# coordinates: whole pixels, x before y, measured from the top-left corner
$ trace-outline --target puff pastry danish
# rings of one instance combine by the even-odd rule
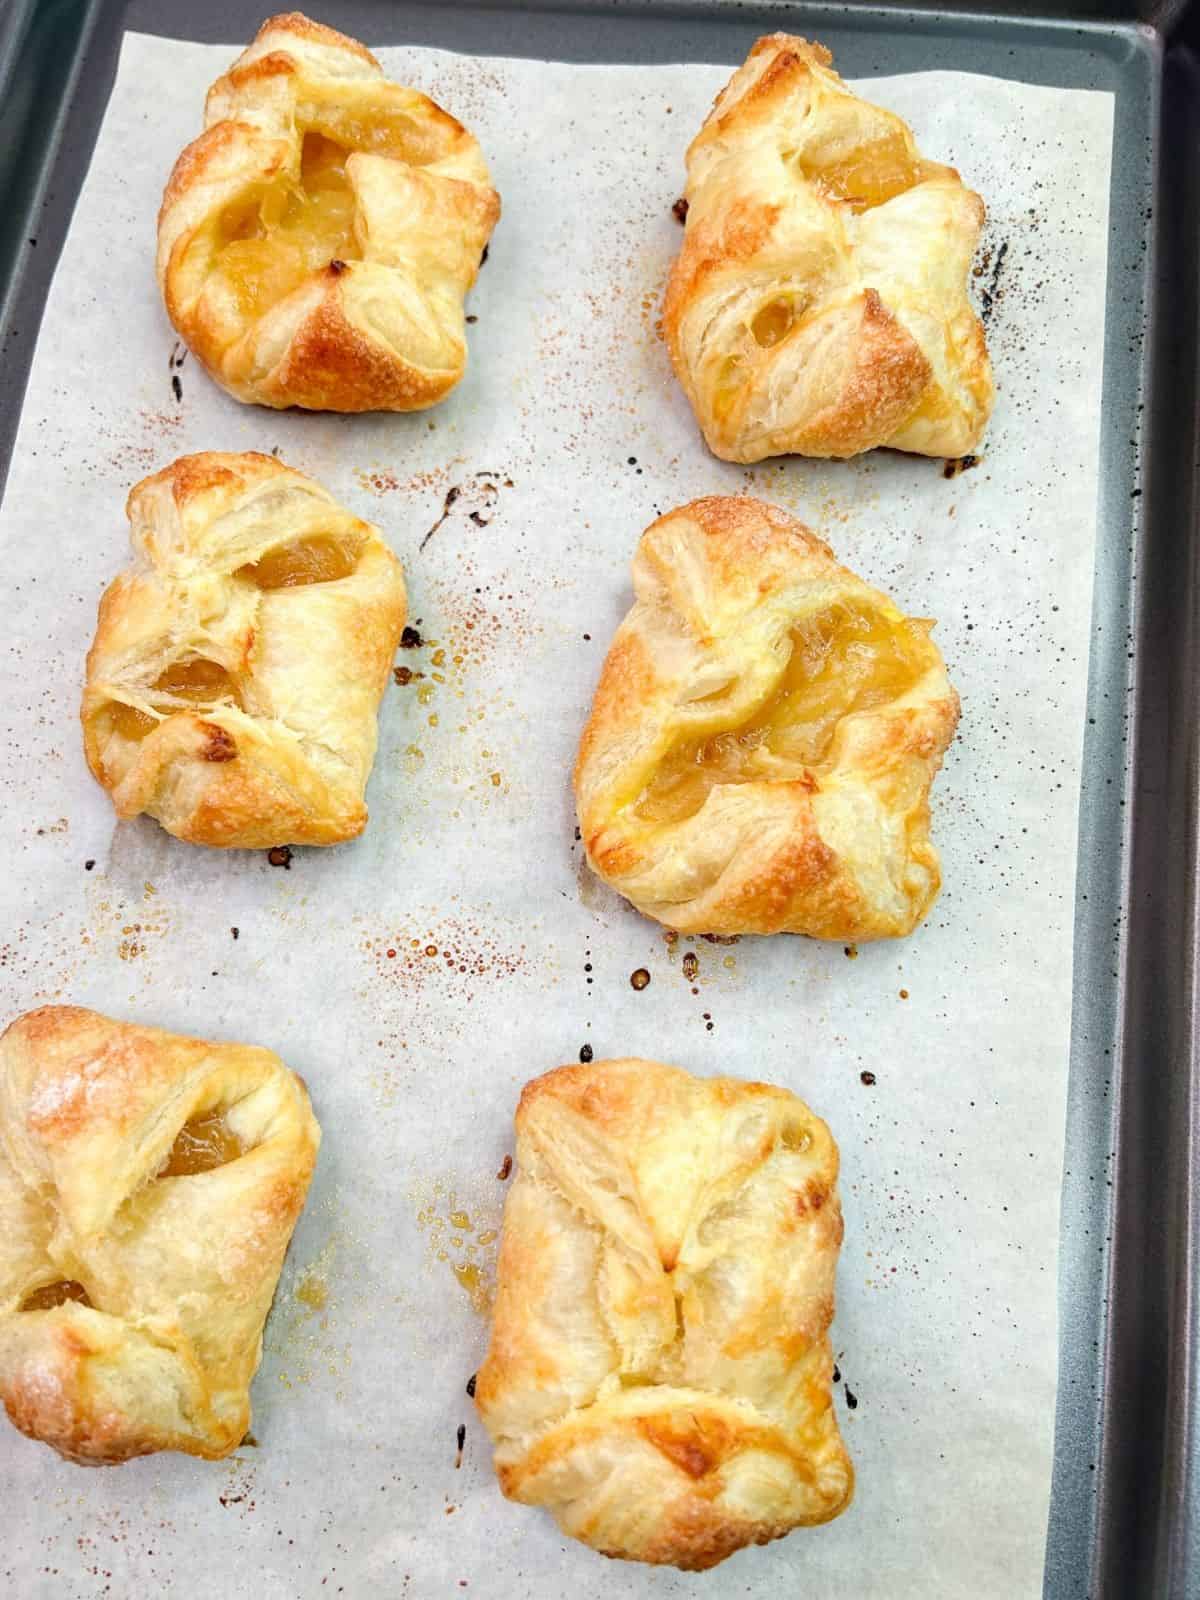
[[[102,598],[82,706],[85,748],[91,771],[110,793],[121,818],[147,812],[178,838],[215,846],[268,846],[284,843],[328,844],[356,836],[366,824],[364,791],[375,753],[377,710],[405,618],[405,588],[399,564],[374,527],[346,511],[319,485],[267,455],[207,453],[183,458],[134,487],[127,502],[135,564],[115,580]]]
[[[83,1465],[111,1464],[164,1448],[215,1459],[236,1447],[250,1424],[249,1385],[261,1357],[262,1333],[286,1249],[307,1193],[320,1136],[303,1084],[269,1050],[214,1043],[114,1021],[77,1007],[48,1007],[19,1017],[0,1038],[0,1395],[16,1428]]]
[[[791,932],[848,942],[906,934],[925,916],[940,886],[939,861],[929,836],[928,790],[957,724],[958,701],[926,622],[907,619],[888,598],[837,563],[828,547],[791,516],[751,498],[710,497],[662,516],[643,533],[632,565],[636,603],[619,628],[605,663],[579,751],[574,777],[582,839],[592,868],[644,913],[679,931],[718,934]]]
[[[476,1402],[493,1441],[497,1475],[507,1497],[550,1509],[564,1531],[605,1554],[692,1569],[711,1567],[736,1550],[839,1515],[851,1498],[854,1474],[832,1409],[829,1328],[842,1223],[837,1191],[838,1151],[828,1129],[797,1097],[781,1089],[727,1078],[705,1080],[651,1061],[619,1060],[559,1068],[526,1085],[516,1115],[518,1170],[506,1204],[492,1342],[476,1383]]]
[[[952,169],[923,159],[902,119],[855,96],[833,70],[826,48],[782,33],[760,39],[719,97],[687,155],[687,230],[665,294],[663,326],[672,362],[713,453],[743,463],[786,452],[844,458],[881,445],[928,455],[961,456],[977,447],[992,407],[993,387],[983,329],[967,298],[967,278],[984,217],[984,205]]]
[[[424,409],[446,396],[466,370],[464,296],[473,283],[500,206],[477,142],[454,118],[424,95],[385,80],[377,60],[360,44],[295,12],[267,20],[252,44],[208,93],[204,133],[180,155],[166,188],[158,222],[157,274],[168,314],[178,333],[221,385],[242,401],[348,412]]]

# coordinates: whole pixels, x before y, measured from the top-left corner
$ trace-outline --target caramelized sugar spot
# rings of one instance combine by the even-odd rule
[[[257,562],[238,569],[236,576],[249,580],[264,591],[334,581],[351,575],[355,570],[363,542],[359,537],[318,534],[285,544],[267,552]]]
[[[227,671],[220,664],[205,658],[195,658],[174,663],[163,672],[147,692],[146,698],[153,700],[158,694],[198,705],[206,705],[223,702],[241,706],[240,692]],[[108,708],[112,731],[131,741],[141,741],[159,725],[159,719],[125,702],[113,701]],[[157,708],[167,714],[181,708],[165,703]]]
[[[346,171],[347,148],[319,133],[311,131],[304,136],[299,180],[284,176],[273,181],[253,203],[240,202],[227,210],[220,222],[221,243],[215,264],[233,287],[242,316],[258,317],[300,285],[312,272],[324,269],[334,260],[346,261],[362,259],[354,234],[356,202]]]
[[[730,783],[795,780],[806,769],[817,768],[828,753],[839,722],[847,715],[885,705],[909,690],[933,660],[934,651],[923,625],[903,618],[894,623],[868,606],[838,606],[811,618],[793,630],[791,656],[775,690],[748,721],[705,738],[680,742],[662,761],[636,803],[636,813],[647,822],[677,822],[697,813],[713,786]]]
[[[856,214],[881,205],[923,180],[932,170],[929,164],[913,157],[902,134],[894,130],[875,141],[848,153],[840,159],[820,166],[793,153],[788,159],[811,181],[816,183],[829,197],[847,202]]]
[[[42,1286],[28,1293],[19,1305],[19,1311],[26,1312],[49,1310],[69,1301],[90,1307],[92,1303],[84,1286],[75,1280],[60,1280]]]
[[[159,1177],[189,1176],[214,1169],[237,1159],[246,1150],[241,1140],[231,1130],[220,1112],[210,1112],[186,1122],[177,1137],[165,1163],[158,1173]]]

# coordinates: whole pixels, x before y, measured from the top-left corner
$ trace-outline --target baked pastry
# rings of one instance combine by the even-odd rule
[[[362,798],[375,753],[377,711],[406,616],[401,567],[374,527],[348,513],[319,485],[267,455],[205,453],[183,458],[134,487],[127,504],[136,562],[105,591],[88,663],[82,715],[87,762],[122,818],[146,812],[179,838],[215,846],[271,846],[283,843],[331,844],[360,834],[368,815]]]
[[[907,934],[926,914],[940,886],[939,862],[929,835],[928,791],[957,724],[958,701],[926,622],[906,618],[888,598],[837,563],[827,545],[782,511],[750,498],[709,497],[662,516],[643,533],[632,565],[636,603],[620,626],[606,660],[577,758],[575,784],[582,841],[593,869],[646,915],[682,932],[726,934],[791,932],[848,942]]]
[[[206,99],[205,132],[180,155],[167,185],[158,221],[157,275],[170,321],[217,381],[242,402],[347,412],[421,410],[441,400],[463,376],[466,360],[463,298],[472,285],[500,208],[478,143],[452,116],[423,94],[387,81],[376,59],[360,44],[295,12],[271,18]]]
[[[854,95],[833,70],[827,49],[783,33],[761,38],[719,97],[687,154],[686,234],[666,291],[662,323],[673,365],[712,452],[726,460],[749,463],[786,452],[844,458],[881,445],[932,456],[960,457],[978,446],[992,406],[993,386],[982,326],[967,297],[967,280],[984,217],[984,205],[951,168],[923,159],[902,119]]]
[[[838,1152],[827,1126],[786,1090],[728,1078],[705,1080],[651,1061],[619,1060],[559,1068],[525,1085],[516,1116],[518,1170],[506,1203],[491,1344],[476,1381],[476,1403],[492,1438],[497,1475],[507,1497],[551,1509],[563,1531],[605,1554],[690,1569],[710,1568],[736,1550],[839,1515],[852,1497],[853,1473],[831,1403],[832,1355],[827,1331],[834,1312],[834,1272],[843,1229],[837,1190]]]
[[[0,1038],[0,1396],[15,1427],[82,1465],[104,1465],[165,1448],[214,1459],[234,1450],[250,1425],[249,1385],[261,1358],[263,1328],[290,1238],[307,1193],[320,1136],[303,1083],[266,1049],[210,1042],[116,1021],[81,1008],[52,1006],[20,1016]]]

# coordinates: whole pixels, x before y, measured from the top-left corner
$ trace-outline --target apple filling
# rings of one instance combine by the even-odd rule
[[[30,1291],[20,1303],[19,1310],[25,1312],[49,1310],[70,1301],[91,1307],[91,1301],[84,1286],[75,1280],[59,1280]]]
[[[635,803],[636,814],[646,822],[679,822],[699,812],[712,788],[725,784],[793,781],[820,765],[829,752],[839,723],[847,716],[888,704],[910,690],[936,658],[925,623],[902,618],[894,621],[865,604],[833,606],[793,629],[789,660],[772,693],[747,721],[699,739],[681,740],[668,751]]]
[[[740,354],[733,354],[722,359],[718,368],[712,394],[712,407],[716,421],[725,422],[742,392],[743,372],[743,362]]]
[[[230,207],[222,216],[215,264],[234,292],[241,315],[256,319],[302,284],[312,272],[327,268],[331,262],[362,259],[355,232],[356,199],[345,169],[348,149],[318,132],[304,135],[299,179],[285,176],[275,180],[253,198]]]
[[[195,1175],[227,1164],[245,1153],[245,1146],[229,1127],[221,1112],[210,1112],[188,1121],[180,1131],[164,1164],[157,1175],[161,1178]]]
[[[778,298],[767,302],[761,307],[751,322],[751,334],[760,347],[769,348],[780,342],[791,330],[798,319],[796,305],[791,299]]]
[[[201,656],[171,664],[158,678],[147,693],[148,700],[160,695],[200,707],[221,703],[241,704],[241,696],[231,676],[220,664]],[[109,708],[112,731],[129,740],[141,741],[159,725],[159,719],[129,704],[113,700]],[[164,704],[159,709],[166,714],[182,709],[179,705]]]
[[[880,206],[924,180],[933,170],[929,164],[912,156],[901,132],[895,131],[823,165],[817,164],[795,152],[785,153],[785,159],[831,198],[846,202],[856,214]]]
[[[329,582],[348,577],[355,571],[362,547],[362,539],[354,535],[319,534],[295,540],[268,551],[255,563],[240,568],[235,575],[253,582],[261,590],[273,590]]]

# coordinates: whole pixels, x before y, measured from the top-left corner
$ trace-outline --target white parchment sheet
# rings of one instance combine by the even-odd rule
[[[480,136],[505,208],[471,303],[471,371],[447,404],[416,417],[280,415],[226,399],[189,358],[180,368],[152,277],[155,211],[175,153],[200,130],[204,90],[235,52],[131,35],[46,311],[2,515],[6,686],[0,1014],[62,999],[188,1032],[267,1043],[306,1077],[325,1133],[318,1173],[281,1282],[254,1391],[253,1439],[225,1464],[166,1457],[85,1473],[0,1424],[1,1586],[10,1595],[557,1596],[1019,1597],[1040,1595],[1056,1383],[1056,1255],[1068,1046],[1077,805],[1092,585],[1112,98],[940,72],[870,83],[868,93],[910,119],[928,156],[954,162],[990,204],[982,269],[1000,397],[981,462],[949,480],[940,463],[882,453],[845,465],[791,459],[742,470],[708,456],[655,332],[662,284],[682,233],[670,210],[683,185],[683,151],[728,71],[712,67],[597,68],[385,49],[384,68],[432,93]],[[609,1563],[561,1537],[548,1515],[503,1502],[464,1386],[482,1355],[513,1110],[521,1083],[589,1047],[787,1084],[830,1121],[842,1149],[846,1239],[839,1277],[837,1406],[859,1475],[856,1501],[842,1518],[694,1577]],[[934,793],[945,888],[928,925],[907,941],[843,950],[793,938],[669,944],[583,869],[568,781],[575,746],[610,634],[631,601],[627,561],[653,515],[699,494],[745,490],[778,502],[824,532],[840,557],[918,616],[932,616],[963,705],[962,729]],[[119,825],[82,761],[76,707],[99,593],[128,557],[123,501],[130,484],[184,451],[275,449],[382,528],[404,563],[421,644],[397,654],[417,677],[386,692],[365,837],[273,868],[265,853],[212,853],[174,841],[149,820]]]

